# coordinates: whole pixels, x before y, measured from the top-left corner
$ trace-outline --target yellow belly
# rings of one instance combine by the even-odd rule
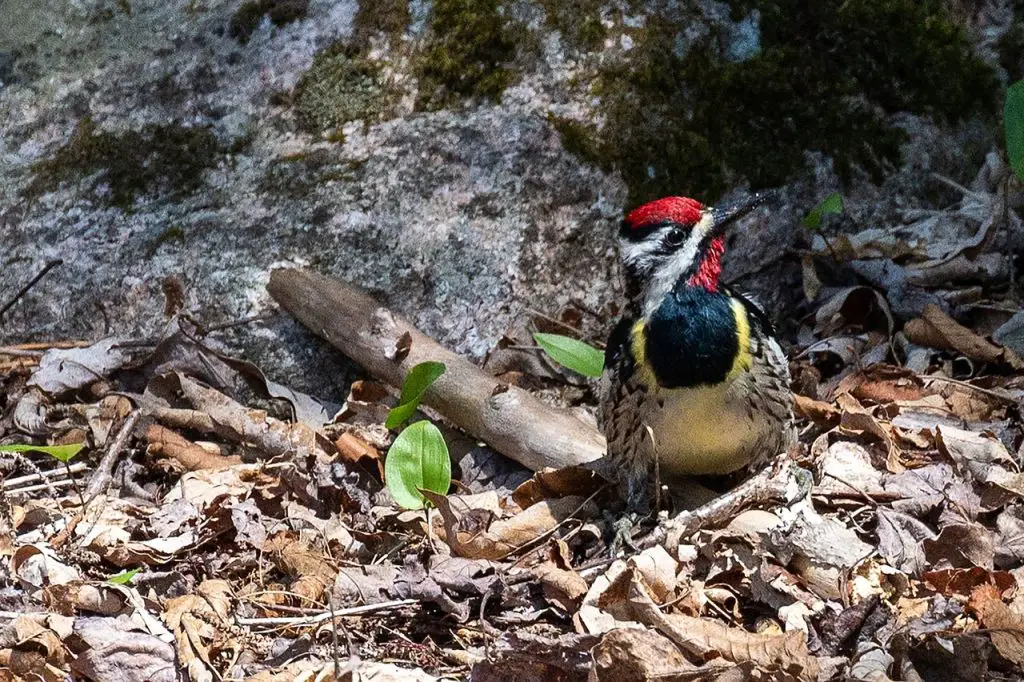
[[[766,425],[756,412],[749,410],[742,400],[730,400],[730,389],[736,390],[733,381],[711,387],[659,390],[649,398],[656,402],[648,421],[655,451],[662,474],[723,474],[735,471],[749,464],[764,439]]]

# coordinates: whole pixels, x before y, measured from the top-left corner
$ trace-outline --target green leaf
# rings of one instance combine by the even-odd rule
[[[404,429],[395,440],[388,452],[385,462],[385,477],[387,488],[400,506],[407,509],[421,509],[424,505],[424,498],[419,489],[424,489],[443,495],[447,493],[451,483],[451,465],[447,446],[441,432],[430,421],[419,421]]]
[[[0,451],[17,452],[40,452],[48,455],[64,463],[68,462],[80,452],[85,447],[84,443],[52,446],[24,445],[20,444],[0,445]]]
[[[1006,150],[1009,163],[1018,179],[1024,180],[1024,79],[1008,87],[1004,109],[1004,125]]]
[[[802,222],[803,226],[808,229],[815,230],[820,229],[825,214],[841,214],[844,210],[844,206],[842,196],[838,193],[833,193],[827,197],[806,216]]]
[[[398,405],[389,411],[385,424],[387,429],[395,429],[411,418],[419,405],[425,392],[446,370],[446,366],[440,362],[427,361],[416,365],[409,372],[404,381]]]
[[[556,362],[580,374],[590,377],[599,377],[602,373],[604,366],[604,352],[583,342],[566,336],[556,334],[534,333],[533,337],[537,344]]]
[[[117,585],[125,585],[130,584],[132,580],[141,570],[140,568],[130,570],[126,570],[108,577],[106,582]]]

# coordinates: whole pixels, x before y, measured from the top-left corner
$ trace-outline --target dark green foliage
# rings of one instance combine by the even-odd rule
[[[840,176],[847,179],[855,166],[863,169],[877,182],[883,178],[887,168],[898,163],[905,133],[888,122],[888,115],[903,110],[950,122],[974,113],[992,114],[997,83],[993,71],[972,54],[962,31],[949,20],[939,2],[915,0],[820,0],[812,4],[797,0],[733,0],[734,18],[744,17],[753,7],[761,11],[761,52],[743,63],[731,63],[719,58],[719,36],[712,36],[679,57],[677,37],[691,19],[681,16],[651,16],[625,61],[604,68],[598,86],[607,119],[602,135],[591,143],[562,137],[577,148],[598,150],[584,154],[607,168],[619,169],[629,186],[631,206],[667,194],[687,194],[712,202],[728,185],[745,176],[755,188],[780,184],[805,166],[804,150],[819,150],[833,157]]]
[[[409,6],[409,0],[360,0],[359,7],[354,19],[354,35],[353,42],[355,46],[361,49],[368,47],[370,38],[377,34],[382,34],[390,38],[393,43],[401,37],[409,24],[411,16]]]
[[[375,120],[379,118],[386,103],[386,93],[380,80],[380,71],[377,65],[364,57],[354,48],[348,48],[340,42],[320,51],[314,58],[313,64],[303,75],[295,89],[294,100],[299,120],[303,127],[312,132],[320,132],[339,127],[347,122],[355,120]]]
[[[517,81],[519,76],[509,65],[516,55],[516,44],[514,35],[500,11],[498,0],[435,0],[430,15],[428,43],[418,61],[416,68],[420,91],[416,106],[420,110],[436,110],[451,106],[463,97],[485,97],[496,101],[508,86]]]
[[[139,195],[164,191],[188,193],[202,184],[202,171],[214,165],[222,150],[214,134],[205,128],[189,128],[178,125],[148,125],[143,130],[114,133],[100,131],[89,117],[80,120],[70,141],[52,156],[33,165],[33,179],[22,194],[31,198],[56,189],[62,182],[74,182],[99,173],[97,182],[109,185],[109,195],[103,197],[109,204],[128,209]]]
[[[229,35],[243,44],[247,42],[262,20],[264,16],[268,17],[275,26],[282,26],[305,17],[308,10],[308,0],[246,0],[231,17],[228,28]]]

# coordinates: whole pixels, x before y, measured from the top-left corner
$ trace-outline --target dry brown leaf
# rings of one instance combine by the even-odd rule
[[[1009,366],[1016,370],[1024,370],[1024,360],[1010,349],[996,345],[955,321],[937,306],[929,303],[924,309],[921,318],[909,321],[905,326],[904,332],[909,340],[919,345],[955,351],[973,360]]]
[[[841,411],[831,404],[832,403],[816,400],[802,395],[794,394],[796,415],[810,420],[821,426],[834,426],[839,423],[841,416]]]
[[[879,364],[871,366],[863,371],[852,374],[839,385],[838,392],[848,392],[860,400],[868,400],[878,404],[883,404],[903,400],[919,400],[926,394],[921,380],[911,371],[890,365]]]
[[[599,602],[599,606],[610,612],[617,612],[656,630],[670,639],[685,652],[702,662],[719,657],[733,663],[752,663],[760,668],[781,670],[802,680],[815,681],[820,670],[819,661],[808,653],[805,633],[796,631],[780,635],[762,635],[731,627],[717,621],[661,612],[643,586],[635,569],[627,568],[608,589]]]
[[[66,640],[74,656],[71,662],[72,669],[91,682],[119,682],[143,680],[147,682],[176,682],[178,678],[173,644],[147,632],[140,632],[132,620],[125,618],[90,618],[80,620],[76,623],[74,637]]]
[[[315,550],[296,538],[289,532],[281,532],[270,538],[264,544],[263,550],[270,555],[281,572],[294,578],[289,590],[303,599],[320,604],[325,589],[335,581],[338,572],[336,568],[320,550]]]
[[[863,406],[850,394],[840,394],[836,401],[843,411],[838,432],[848,435],[857,436],[868,435],[882,442],[885,446],[887,455],[886,462],[888,470],[894,473],[899,473],[905,469],[901,461],[900,452],[894,441],[891,423],[883,421],[874,416],[873,411]]]
[[[521,509],[525,509],[542,500],[567,496],[588,496],[606,485],[605,481],[593,471],[583,467],[576,466],[559,469],[546,469],[536,472],[533,477],[516,488],[512,495],[514,501]]]
[[[972,593],[968,604],[971,609],[977,613],[980,622],[987,630],[993,644],[1002,656],[1019,666],[1024,666],[1024,615],[1012,611],[1002,601],[998,589],[991,585],[983,585],[976,588]]]
[[[250,682],[435,682],[439,679],[428,674],[420,668],[404,668],[388,663],[355,660],[342,663],[340,669],[340,675],[335,676],[335,664],[311,660],[303,660],[289,663],[280,669],[264,671],[246,678]]]
[[[982,586],[993,586],[1001,595],[1016,586],[1016,580],[1011,573],[1004,571],[989,571],[979,567],[974,567],[967,569],[949,569],[927,572],[922,575],[922,579],[940,593],[946,596],[969,596],[978,588]]]
[[[943,528],[935,539],[925,539],[922,544],[928,564],[934,566],[946,561],[952,568],[968,568],[976,566],[989,571],[993,570],[995,553],[994,534],[979,523],[950,524]]]
[[[230,584],[224,580],[206,580],[196,588],[196,593],[167,600],[163,618],[169,629],[174,633],[179,661],[185,666],[190,679],[199,682],[210,682],[221,677],[223,671],[218,671],[213,661],[225,652],[236,652],[241,647],[230,635],[232,624],[230,619],[232,599]]]
[[[564,612],[571,613],[577,609],[588,588],[586,581],[575,571],[561,568],[549,560],[533,568],[532,571],[543,586],[545,599],[557,606]]]
[[[978,433],[956,428],[943,426],[936,429],[938,449],[945,455],[960,469],[969,473],[978,482],[993,485],[1018,496],[1024,497],[1024,475],[1016,471],[1009,471],[1009,467],[1016,468],[1016,463],[1003,444],[994,438]]]
[[[595,505],[582,497],[576,496],[542,501],[509,518],[497,521],[484,528],[465,528],[465,524],[459,523],[468,515],[455,510],[450,500],[445,496],[424,491],[424,495],[433,503],[440,513],[444,523],[444,539],[456,555],[467,558],[496,560],[504,557],[524,546],[537,540],[577,513],[591,515],[597,512]]]
[[[680,565],[665,549],[662,545],[657,545],[629,558],[627,563],[634,567],[658,603],[664,603],[674,596],[678,585],[677,574]]]
[[[377,448],[351,431],[345,431],[335,441],[335,445],[343,461],[353,464],[364,465],[371,465],[383,479],[383,470],[381,462],[381,453]]]
[[[0,674],[8,672],[14,675],[8,678],[14,682],[42,680],[46,682],[62,682],[68,678],[64,671],[67,657],[63,643],[72,633],[74,619],[54,614],[25,614],[0,627]]]
[[[173,458],[187,471],[193,471],[207,469],[219,469],[242,463],[241,457],[235,456],[225,456],[214,454],[171,430],[157,424],[150,424],[146,430],[145,437],[149,444],[146,452],[156,455],[161,455]]]
[[[688,673],[686,680],[700,679],[692,676],[699,667],[687,660],[672,641],[652,630],[641,630],[630,628],[616,628],[606,633],[598,644],[591,651],[595,663],[589,682],[628,682],[658,679],[674,679],[674,675]],[[719,672],[728,665],[712,661],[709,665]]]

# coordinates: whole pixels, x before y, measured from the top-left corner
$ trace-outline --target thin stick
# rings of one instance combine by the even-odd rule
[[[245,325],[254,322],[269,320],[280,314],[279,310],[268,313],[257,314],[217,324],[204,327],[202,329],[207,334],[232,328]]]
[[[535,316],[562,327],[577,334],[582,334],[580,329],[539,311],[531,308],[526,308],[527,312]]]
[[[70,482],[78,496],[81,506],[83,515],[85,510],[86,504],[82,490],[78,484],[71,471],[68,462],[64,461],[63,463],[69,477]]]
[[[236,624],[243,626],[308,625],[315,625],[333,618],[368,614],[379,611],[415,605],[419,603],[416,599],[405,599],[334,610],[321,613],[313,616],[299,617],[261,618],[236,618]]]
[[[65,349],[86,347],[92,345],[93,341],[81,340],[79,341],[64,341],[34,342],[19,344],[12,346],[0,346],[0,354],[6,354],[18,351],[45,351],[51,349]]]
[[[36,284],[52,269],[63,264],[63,260],[57,259],[46,263],[42,270],[15,294],[13,298],[6,303],[0,310],[0,319],[12,307],[16,304],[18,300],[22,297]]]
[[[1017,401],[1013,398],[1009,396],[1000,394],[994,391],[977,386],[965,381],[939,375],[921,375],[921,379],[948,383],[965,387],[1007,403],[1011,405],[1016,405]]]
[[[88,468],[87,464],[83,462],[78,462],[70,466],[68,470],[57,468],[26,475],[10,478],[0,481],[0,487],[5,489],[24,484],[59,476],[64,476],[69,469],[71,473],[78,473]]]
[[[85,502],[83,506],[83,515],[85,506],[106,489],[112,478],[114,466],[117,459],[126,446],[141,415],[141,411],[136,408],[126,419],[112,444],[102,458],[92,476],[85,492]]]
[[[56,488],[72,485],[72,480],[64,479],[56,481],[49,481],[46,483],[18,488],[4,489],[5,495],[14,495],[21,494],[43,490],[52,490]]]

